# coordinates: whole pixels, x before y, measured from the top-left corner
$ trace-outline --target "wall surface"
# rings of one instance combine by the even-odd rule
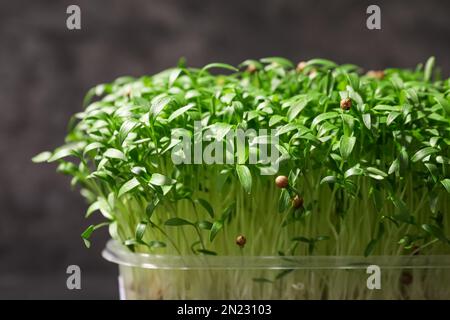
[[[269,1],[169,1],[165,0],[33,1],[0,1],[0,298],[23,298],[94,299],[118,298],[116,267],[101,258],[100,253],[108,236],[106,230],[95,234],[92,249],[86,250],[79,235],[90,222],[83,218],[86,206],[81,196],[70,188],[68,178],[55,173],[55,165],[35,165],[30,162],[30,157],[43,150],[51,149],[62,143],[69,117],[81,109],[81,101],[86,91],[96,84],[110,81],[119,76],[151,74],[174,65],[180,57],[186,57],[189,66],[199,66],[216,61],[237,64],[246,59],[280,55],[296,61],[317,57],[332,59],[340,63],[354,63],[369,69],[392,67],[413,67],[433,54],[447,78],[450,70],[450,1],[372,1],[381,7],[382,29],[373,31],[366,29],[366,7],[373,2],[357,0],[339,1],[308,0],[302,1],[273,0]],[[79,4],[82,14],[82,30],[69,32],[66,27],[66,9],[69,4]],[[76,264],[82,268],[82,291],[69,291],[66,287],[66,266]]]

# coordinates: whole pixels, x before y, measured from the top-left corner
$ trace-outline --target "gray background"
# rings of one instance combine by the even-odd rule
[[[78,193],[71,190],[68,178],[54,173],[55,165],[33,165],[29,159],[40,151],[54,148],[62,143],[70,115],[80,110],[82,98],[88,89],[98,83],[110,81],[119,76],[150,74],[174,65],[181,56],[186,57],[189,65],[198,66],[217,61],[237,64],[246,59],[277,55],[284,56],[295,61],[316,57],[324,57],[343,63],[356,63],[370,70],[392,66],[413,67],[434,54],[446,77],[450,69],[450,46],[449,1],[276,1],[146,1],[142,0],[122,1],[27,1],[16,0],[0,2],[0,298],[84,298],[118,298],[116,266],[103,260],[100,253],[107,238],[106,230],[95,234],[92,249],[85,249],[79,235],[90,222],[83,219],[86,205]],[[382,31],[370,31],[365,28],[366,8],[371,2],[380,5],[382,10]],[[65,288],[66,266],[77,263],[82,269],[82,291],[70,291]],[[69,4],[80,4],[82,12],[82,31],[68,31],[65,25],[66,9]]]

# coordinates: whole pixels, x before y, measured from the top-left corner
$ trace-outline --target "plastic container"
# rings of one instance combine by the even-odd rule
[[[116,241],[110,240],[102,254],[105,259],[118,264],[120,272],[119,285],[121,299],[233,299],[237,300],[248,299],[450,299],[450,255],[416,256],[373,256],[368,258],[357,256],[197,256],[170,256],[133,253]]]

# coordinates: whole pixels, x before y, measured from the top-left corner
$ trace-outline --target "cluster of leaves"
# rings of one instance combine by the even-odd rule
[[[298,69],[286,59],[276,57],[257,60],[246,60],[238,69],[230,65],[213,63],[201,69],[187,68],[182,61],[178,66],[155,75],[138,78],[122,77],[111,83],[99,85],[90,90],[85,100],[85,109],[74,116],[64,145],[51,152],[44,152],[33,158],[35,162],[59,162],[58,170],[73,177],[72,184],[79,184],[83,194],[91,204],[87,211],[86,217],[99,210],[107,220],[106,224],[89,227],[82,235],[87,244],[91,233],[100,226],[109,225],[111,236],[120,239],[131,248],[140,243],[154,249],[165,247],[166,243],[158,240],[144,241],[145,232],[150,226],[164,233],[173,226],[191,227],[200,238],[192,247],[201,246],[193,252],[211,254],[200,235],[201,230],[209,231],[209,241],[213,240],[232,215],[234,202],[228,203],[220,218],[214,216],[219,210],[209,198],[205,180],[220,177],[222,185],[235,186],[237,181],[248,194],[257,180],[267,179],[258,173],[263,164],[173,165],[169,154],[180,141],[171,138],[174,131],[194,136],[194,121],[201,121],[205,129],[210,129],[222,138],[233,129],[275,129],[280,142],[281,171],[292,176],[295,172],[299,181],[312,170],[319,170],[321,175],[313,189],[325,185],[338,191],[335,199],[321,199],[316,205],[335,200],[336,211],[346,211],[338,204],[343,195],[358,198],[361,192],[357,181],[370,181],[370,192],[380,213],[386,200],[394,206],[395,212],[381,216],[377,234],[366,249],[368,255],[384,232],[384,221],[415,226],[422,233],[408,234],[399,241],[409,247],[416,241],[432,238],[449,244],[444,213],[438,208],[448,208],[450,185],[450,79],[441,80],[435,71],[433,57],[415,70],[388,69],[376,77],[364,73],[355,65],[338,65],[331,61],[322,59],[309,60]],[[425,192],[429,195],[427,211],[430,215],[417,221],[407,203],[404,186],[413,182],[412,192]],[[154,212],[163,202],[176,203],[183,199],[192,202],[192,219],[179,217],[175,211],[170,218],[159,221]],[[316,241],[329,239],[322,235],[308,237],[297,235],[293,239],[293,244],[306,243],[311,253]],[[280,211],[289,210],[290,195],[281,193]],[[340,108],[342,99],[350,99],[351,108]],[[198,218],[198,208],[202,208],[209,220]],[[211,69],[226,69],[226,74],[214,74]],[[207,172],[200,177],[196,168],[200,166]],[[204,198],[197,196],[200,189]],[[248,159],[248,149],[243,158]]]

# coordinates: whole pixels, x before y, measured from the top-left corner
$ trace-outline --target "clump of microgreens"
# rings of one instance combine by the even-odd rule
[[[72,185],[80,185],[82,194],[90,204],[86,218],[99,211],[106,220],[103,224],[89,226],[82,236],[88,246],[92,231],[108,225],[111,236],[135,251],[173,254],[322,255],[448,253],[450,226],[448,217],[450,184],[450,79],[440,79],[434,68],[433,57],[415,70],[391,69],[362,73],[359,67],[352,65],[339,65],[325,59],[315,59],[294,65],[283,57],[245,61],[238,69],[225,64],[214,63],[199,69],[186,67],[184,63],[155,75],[138,78],[122,77],[109,84],[100,84],[88,92],[85,109],[74,116],[65,144],[52,152],[43,152],[33,159],[37,162],[59,162],[58,171],[72,176]],[[282,159],[278,176],[260,175],[261,164],[173,164],[170,153],[177,142],[170,138],[173,130],[193,135],[195,121],[201,121],[205,128],[215,129],[222,136],[234,129],[276,129]],[[212,74],[211,68],[227,69],[226,74]]]

